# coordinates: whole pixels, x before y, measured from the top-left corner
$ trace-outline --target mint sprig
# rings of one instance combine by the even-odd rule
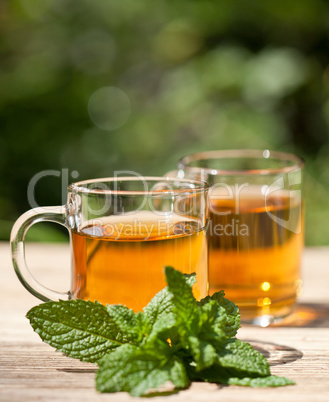
[[[27,315],[34,330],[44,341],[70,357],[98,364],[99,368],[96,375],[96,389],[101,392],[126,391],[135,396],[149,395],[161,392],[171,392],[188,387],[191,381],[202,381],[256,387],[289,385],[295,383],[283,377],[271,376],[268,361],[250,345],[235,338],[240,322],[238,307],[225,298],[223,290],[198,301],[193,296],[192,287],[195,282],[195,274],[185,275],[168,266],[165,270],[168,286],[155,295],[143,311],[136,313],[123,305],[112,305],[104,306],[97,302],[77,300],[44,303],[31,309]]]

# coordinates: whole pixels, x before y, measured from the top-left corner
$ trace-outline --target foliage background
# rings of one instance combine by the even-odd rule
[[[114,170],[126,169],[145,174],[160,175],[176,167],[176,160],[185,154],[202,150],[240,148],[270,149],[297,153],[306,160],[306,244],[311,245],[329,245],[329,40],[329,2],[322,0],[231,1],[221,0],[78,0],[1,0],[0,8],[0,239],[8,239],[13,220],[30,207],[27,200],[27,186],[32,177],[40,171],[68,169],[69,177],[76,170],[80,179],[113,175]],[[62,202],[61,176],[41,179],[36,188],[36,199],[40,205],[55,205]],[[41,229],[41,225],[31,238],[47,240],[61,239],[63,235],[52,228]],[[96,91],[105,87],[116,87],[105,94]]]

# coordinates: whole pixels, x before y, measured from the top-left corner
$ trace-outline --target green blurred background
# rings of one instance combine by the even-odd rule
[[[143,174],[160,175],[176,167],[176,160],[186,154],[202,150],[241,148],[270,149],[297,153],[306,160],[305,194],[306,202],[306,245],[329,245],[329,2],[324,0],[229,1],[223,0],[119,0],[8,0],[0,2],[0,240],[8,240],[13,220],[30,207],[27,198],[27,187],[33,176],[46,169],[59,170],[73,182],[72,173],[79,172],[78,179],[111,176],[115,170],[132,170]],[[37,182],[35,198],[39,205],[62,204],[61,177],[49,176]],[[37,225],[30,238],[37,240],[62,240],[66,236],[52,226]]]

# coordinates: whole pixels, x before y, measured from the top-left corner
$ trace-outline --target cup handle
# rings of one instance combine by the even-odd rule
[[[24,213],[15,223],[12,229],[10,241],[11,247],[12,259],[15,271],[19,279],[25,288],[32,294],[43,301],[60,300],[58,299],[66,300],[70,299],[70,292],[65,293],[52,290],[44,286],[36,280],[30,271],[26,263],[25,254],[25,244],[24,242],[25,236],[29,228],[36,223],[46,221],[58,223],[69,229],[69,228],[66,222],[66,210],[65,206],[58,206],[54,207],[40,207],[32,209]]]

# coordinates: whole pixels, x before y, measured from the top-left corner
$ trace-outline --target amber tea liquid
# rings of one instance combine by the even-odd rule
[[[196,298],[201,298],[207,295],[207,243],[205,230],[200,230],[200,223],[189,218],[182,217],[174,214],[162,219],[151,212],[143,211],[136,214],[114,216],[91,222],[83,227],[79,233],[73,232],[72,236],[73,252],[73,297],[92,301],[96,300],[104,304],[123,304],[139,312],[156,293],[166,286],[164,267],[168,265],[185,273],[195,272],[197,276],[197,282],[193,287],[193,291]]]
[[[210,293],[224,289],[227,298],[235,302],[240,308],[241,316],[244,321],[252,321],[257,316],[268,315],[274,317],[282,317],[289,314],[294,304],[301,285],[300,276],[300,256],[303,243],[301,205],[300,200],[292,198],[287,191],[278,191],[268,196],[265,204],[262,188],[257,186],[251,186],[241,191],[239,196],[229,200],[218,197],[211,197],[211,225],[209,232],[209,275]],[[289,221],[288,225],[282,223]]]

